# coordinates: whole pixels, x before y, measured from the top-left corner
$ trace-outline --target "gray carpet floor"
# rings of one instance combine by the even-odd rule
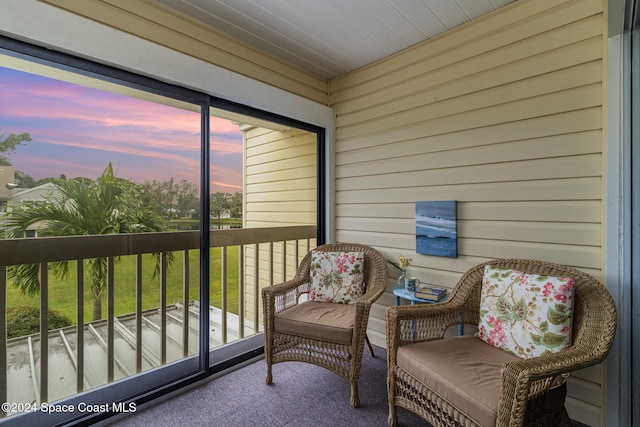
[[[332,372],[310,364],[291,362],[276,364],[273,368],[273,384],[265,385],[266,366],[263,359],[210,381],[174,397],[147,408],[143,408],[132,415],[109,424],[116,427],[145,426],[153,427],[172,426],[256,427],[269,426],[305,427],[332,426],[387,426],[388,411],[386,385],[386,354],[383,348],[375,347],[375,359],[365,350],[360,380],[360,408],[352,408],[349,403],[350,389],[348,382]],[[429,426],[422,419],[403,409],[398,409],[398,421],[400,427]]]

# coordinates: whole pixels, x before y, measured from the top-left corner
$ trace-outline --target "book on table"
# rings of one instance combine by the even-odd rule
[[[418,298],[433,301],[438,301],[445,297],[447,292],[446,288],[437,287],[433,286],[421,286],[416,289],[414,294],[416,298]]]

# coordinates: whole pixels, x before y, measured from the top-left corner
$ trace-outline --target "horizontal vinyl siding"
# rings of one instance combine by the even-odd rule
[[[186,54],[237,73],[326,105],[327,101],[327,81],[252,48],[223,34],[152,1],[145,0],[43,0],[42,1],[131,34]]]
[[[245,218],[247,227],[315,224],[316,220],[316,134],[295,129],[284,132],[279,132],[261,128],[254,128],[246,132],[245,143]]]
[[[366,243],[376,247],[390,260],[404,254],[414,259],[410,272],[425,281],[453,288],[463,271],[487,259],[511,257],[534,258],[571,265],[602,279],[603,275],[603,89],[604,21],[601,0],[522,0],[375,64],[330,82],[330,105],[336,110],[336,240]],[[421,200],[458,200],[458,259],[420,255],[415,252],[415,202]],[[568,410],[572,418],[591,426],[601,425],[601,366],[575,373],[569,384]],[[370,312],[370,338],[378,345],[385,345],[384,306],[396,303],[390,291],[399,272],[390,269],[389,290]]]
[[[244,227],[249,228],[316,224],[316,134],[296,129],[281,132],[262,128],[251,128],[245,132],[244,195]],[[307,242],[300,242],[297,246],[297,256],[295,242],[287,242],[285,250],[282,242],[277,242],[272,245],[260,244],[258,269],[259,288],[279,283],[294,276],[299,263],[308,250],[317,244],[313,238],[307,246]],[[246,297],[246,311],[249,316],[254,310],[255,252],[252,246],[245,254],[247,292]],[[287,257],[283,263],[283,252]]]

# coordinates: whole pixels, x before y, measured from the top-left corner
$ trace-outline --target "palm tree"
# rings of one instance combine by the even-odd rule
[[[43,201],[26,202],[20,207],[7,214],[5,225],[5,237],[16,238],[23,237],[26,230],[31,226],[36,225],[39,237],[90,235],[160,231],[164,228],[162,220],[144,201],[135,183],[115,177],[111,162],[96,181],[84,178],[56,181],[59,192],[55,192]],[[105,258],[87,259],[93,302],[93,320],[102,319],[102,301],[107,279],[107,263]],[[24,294],[33,295],[38,293],[40,288],[38,265],[20,265],[12,268],[8,276],[14,280],[14,285]],[[66,277],[69,273],[69,261],[52,263],[51,270],[59,277]]]

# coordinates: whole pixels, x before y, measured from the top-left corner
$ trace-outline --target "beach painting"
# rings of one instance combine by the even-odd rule
[[[422,254],[457,258],[457,207],[455,199],[446,201],[416,201],[416,252]]]

